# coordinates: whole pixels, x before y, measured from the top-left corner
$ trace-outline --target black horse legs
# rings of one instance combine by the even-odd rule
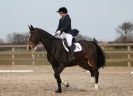
[[[95,79],[95,89],[98,89],[98,85],[99,73],[98,69],[96,69],[95,71],[94,69]]]
[[[57,81],[58,87],[57,91],[55,92],[57,93],[61,93],[62,92],[61,85],[62,81],[61,80],[60,75],[55,73],[54,75]]]
[[[99,77],[99,70],[97,68],[89,70],[91,74],[91,83],[93,83],[93,77],[95,77],[95,89],[98,89],[98,85]]]
[[[95,82],[97,85],[99,76],[99,71],[96,71],[95,74],[95,80],[96,80]]]
[[[65,68],[64,65],[61,64],[61,65],[56,68],[55,71],[55,75],[54,73],[55,78],[57,81],[58,88],[56,92],[57,93],[61,93],[62,91],[61,85],[62,81],[60,77],[60,75],[64,68]]]

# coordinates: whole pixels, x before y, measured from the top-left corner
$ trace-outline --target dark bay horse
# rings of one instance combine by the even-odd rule
[[[106,59],[103,51],[96,43],[92,41],[88,41],[84,40],[78,41],[81,45],[82,47],[82,51],[74,53],[75,59],[70,62],[69,60],[68,53],[64,48],[61,40],[60,39],[53,36],[47,32],[39,28],[35,28],[31,25],[30,27],[29,25],[30,33],[28,41],[28,46],[26,47],[30,50],[35,48],[35,47],[40,41],[43,44],[47,52],[47,58],[48,60],[51,64],[54,71],[54,75],[56,80],[57,80],[58,88],[56,92],[59,93],[63,92],[62,91],[61,85],[62,81],[60,77],[61,72],[63,71],[65,67],[69,67],[73,66],[78,65],[84,69],[90,71],[91,75],[91,77],[95,77],[95,88],[99,88],[98,87],[99,70],[98,69],[105,66],[105,63]]]

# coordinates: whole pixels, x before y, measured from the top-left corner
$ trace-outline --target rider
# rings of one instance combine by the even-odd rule
[[[60,14],[61,18],[60,18],[58,27],[56,31],[56,34],[59,34],[59,37],[62,39],[66,39],[68,46],[69,51],[71,59],[74,59],[74,51],[72,45],[72,41],[73,37],[71,33],[72,28],[71,27],[71,19],[68,14],[68,10],[64,7],[61,7],[57,12]]]

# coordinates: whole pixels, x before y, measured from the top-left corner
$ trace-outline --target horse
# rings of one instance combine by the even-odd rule
[[[44,29],[36,28],[37,27],[34,28],[31,24],[29,27],[30,32],[29,33],[28,44],[27,46],[28,50],[34,50],[35,46],[39,44],[40,43],[42,43],[45,48],[47,52],[47,58],[50,63],[51,64],[54,71],[54,76],[57,82],[58,89],[57,89],[56,93],[61,93],[62,91],[62,89],[61,84],[63,83],[60,77],[61,72],[67,67],[70,67],[78,65],[82,68],[90,72],[92,79],[94,76],[95,80],[95,86],[94,88],[98,89],[98,85],[99,71],[100,68],[105,66],[106,60],[104,52],[96,42],[84,40],[76,41],[81,44],[82,48],[82,51],[78,52],[75,52],[74,55],[75,59],[70,61],[69,58],[69,52],[66,51],[62,43],[62,40],[58,38],[57,38],[46,31],[42,30]],[[68,87],[68,83],[67,86],[65,87]]]

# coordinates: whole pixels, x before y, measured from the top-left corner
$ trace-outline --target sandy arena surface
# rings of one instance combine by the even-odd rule
[[[94,84],[91,84],[90,79],[90,74],[88,73],[83,69],[77,66],[69,68],[66,68],[61,75],[61,76],[64,81],[68,81],[70,85],[71,86],[67,88],[64,86],[62,86],[63,92],[62,90],[62,94],[56,94],[54,93],[57,87],[56,84],[56,82],[53,75],[53,71],[51,66],[42,65],[38,66],[26,65],[18,65],[12,66],[8,65],[10,66],[0,66],[0,70],[20,70],[18,69],[25,70],[32,70],[35,72],[31,73],[0,73],[0,96],[133,96],[133,74],[131,75],[129,75],[129,71],[127,67],[105,67],[104,69],[100,69],[99,88],[99,90],[94,90]],[[133,67],[132,70],[133,72]]]

